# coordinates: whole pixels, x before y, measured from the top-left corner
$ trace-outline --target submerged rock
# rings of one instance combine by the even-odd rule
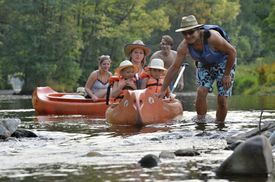
[[[271,146],[269,140],[264,136],[255,136],[242,143],[236,147],[232,155],[227,158],[215,172],[219,175],[232,175],[261,176],[266,176],[272,172],[273,166],[273,159]]]
[[[168,159],[174,159],[175,158],[175,154],[176,153],[167,151],[163,151],[159,154],[159,158]]]
[[[180,149],[174,152],[176,156],[196,156],[201,154],[197,151],[198,150],[193,149]]]
[[[245,141],[239,140],[237,140],[237,141],[233,143],[228,145],[225,149],[226,150],[233,150],[239,145]]]
[[[88,157],[99,157],[103,156],[101,153],[93,151],[90,152],[85,155]]]
[[[245,140],[254,136],[261,134],[267,137],[268,137],[268,133],[273,133],[271,132],[275,131],[275,124],[272,120],[271,122],[268,122],[261,126],[261,130],[259,132],[259,128],[255,128],[249,131],[244,133],[240,133],[234,136],[227,137],[226,140],[229,145],[236,142],[238,140]]]
[[[9,137],[16,131],[18,126],[21,122],[21,120],[20,119],[12,118],[4,118],[6,119],[1,119],[0,122],[0,137],[4,139]]]
[[[21,129],[17,129],[14,133],[12,133],[11,137],[19,138],[26,137],[36,137],[38,136],[34,133],[30,131]]]
[[[272,131],[274,132],[270,135],[269,139],[270,143],[272,146],[275,145],[275,131]]]
[[[139,160],[138,162],[141,166],[147,168],[151,168],[157,166],[160,161],[160,159],[156,156],[152,154],[148,154],[141,158],[140,162]]]

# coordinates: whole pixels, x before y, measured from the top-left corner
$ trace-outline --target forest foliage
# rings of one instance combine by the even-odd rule
[[[275,66],[273,62],[274,58],[275,42],[275,0],[219,0],[207,0],[203,1],[195,0],[172,0],[168,1],[152,0],[130,0],[124,1],[116,0],[0,0],[0,90],[9,88],[8,75],[19,75],[25,82],[22,93],[30,93],[38,86],[44,86],[48,85],[59,91],[73,91],[79,86],[83,86],[91,71],[98,68],[97,57],[104,54],[112,56],[112,71],[122,60],[126,59],[123,49],[126,44],[138,39],[142,40],[151,48],[153,52],[158,50],[161,36],[165,34],[171,35],[174,39],[174,50],[182,39],[181,35],[174,30],[179,27],[182,16],[194,14],[200,23],[217,24],[222,26],[228,33],[232,39],[232,43],[238,50],[238,65],[234,90],[234,94],[275,94]],[[191,90],[194,86],[194,76],[193,69],[189,69],[185,74],[186,80],[186,89]]]

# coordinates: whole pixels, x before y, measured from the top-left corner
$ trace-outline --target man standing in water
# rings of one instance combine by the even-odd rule
[[[224,124],[228,109],[227,102],[228,96],[231,96],[233,82],[235,73],[236,57],[236,51],[234,47],[224,39],[218,31],[202,29],[203,25],[198,23],[194,15],[182,17],[181,26],[176,32],[182,32],[184,38],[177,49],[177,55],[175,61],[168,70],[161,91],[160,97],[164,97],[165,90],[174,77],[175,77],[187,55],[190,54],[193,59],[198,62],[197,71],[197,80],[198,86],[197,90],[196,105],[197,116],[196,121],[199,123],[205,123],[205,116],[207,112],[207,103],[206,99],[208,92],[212,92],[212,86],[214,81],[216,80],[218,89],[216,119],[216,124]]]
[[[150,61],[155,58],[159,58],[163,60],[164,62],[164,68],[167,69],[172,65],[176,58],[177,52],[173,50],[172,49],[172,48],[174,41],[172,37],[168,35],[163,35],[160,44],[161,50],[157,51],[151,56]],[[183,75],[179,81],[179,85],[178,86],[179,90],[183,90],[184,86],[184,82]],[[170,89],[172,89],[173,83],[170,84]]]

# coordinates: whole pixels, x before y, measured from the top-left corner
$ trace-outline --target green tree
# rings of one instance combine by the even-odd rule
[[[270,4],[271,0],[261,0],[263,1],[256,0],[252,0],[248,1],[244,0],[240,0],[241,7],[241,11],[237,19],[237,21],[240,30],[239,35],[238,54],[238,58],[240,62],[251,62],[256,60],[256,58],[263,55],[265,51],[264,47],[265,44],[262,38],[263,32],[264,22],[263,20],[268,16],[270,9]]]
[[[270,9],[270,11],[268,11],[269,13],[265,20],[263,22],[263,35],[265,43],[265,45],[264,49],[267,50],[268,54],[273,55],[274,55],[275,45],[275,0],[271,0],[270,5],[269,3]]]
[[[106,54],[110,55],[113,61],[112,64],[113,68],[118,65],[118,63],[125,59],[123,48],[127,43],[131,43],[136,39],[141,39],[144,41],[148,40],[154,30],[159,29],[163,30],[168,29],[170,25],[168,18],[162,8],[158,9],[150,9],[146,8],[149,3],[149,0],[142,0],[138,1],[134,0],[123,1],[117,0],[103,0],[99,1],[83,0],[79,0],[74,5],[74,9],[77,19],[77,24],[82,33],[82,41],[85,43],[81,50],[80,63],[81,69],[83,70],[83,74],[80,80],[80,84],[84,84],[89,74],[92,70],[97,69],[97,57],[102,54]]]
[[[149,8],[162,8],[169,18],[169,21],[171,24],[170,28],[165,30],[155,30],[152,34],[151,40],[153,51],[159,50],[159,45],[160,39],[162,35],[167,34],[174,38],[174,49],[176,49],[178,44],[182,41],[183,37],[180,33],[176,33],[175,30],[179,28],[181,21],[182,16],[192,15],[191,14],[195,15],[199,23],[212,24],[217,24],[222,26],[227,32],[230,36],[233,41],[233,44],[236,44],[236,39],[237,41],[235,30],[233,26],[238,15],[240,10],[239,0],[219,0],[221,1],[211,0],[202,1],[196,0],[175,0],[167,1],[151,0]],[[189,58],[190,67],[185,71],[185,88],[188,90],[195,90],[195,76],[194,72],[195,70],[193,61]]]
[[[75,27],[72,14],[70,10],[71,2],[62,0],[51,1],[51,0],[44,1],[28,0],[25,1],[17,0],[3,2],[1,10],[6,14],[7,22],[4,29],[4,37],[5,35],[3,50],[6,54],[1,56],[6,64],[10,66],[6,74],[12,74],[15,72],[21,72],[25,75],[24,79],[25,83],[22,92],[30,92],[37,86],[48,85],[53,80],[55,80],[56,84],[62,86],[58,89],[63,89],[72,90],[78,79],[81,73],[79,66],[76,62],[79,55],[79,46],[81,46],[81,42],[79,38],[78,32]],[[64,66],[70,66],[69,70]]]

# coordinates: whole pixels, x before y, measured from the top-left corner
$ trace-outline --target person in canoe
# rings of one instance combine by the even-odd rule
[[[166,70],[164,67],[164,63],[162,59],[157,58],[153,58],[155,59],[152,59],[148,67],[146,67],[146,71],[142,73],[141,77],[143,80],[143,82],[141,88],[143,89],[147,88],[153,93],[159,94],[161,90],[161,88],[163,84],[164,79]],[[168,87],[165,92],[165,96],[168,97],[170,97],[170,90]]]
[[[231,95],[235,72],[236,62],[236,50],[228,41],[223,31],[221,32],[214,29],[207,29],[205,25],[198,23],[194,15],[182,17],[181,26],[176,32],[182,32],[183,38],[177,49],[177,58],[168,70],[162,87],[160,97],[165,96],[165,91],[169,84],[176,75],[188,53],[197,63],[197,82],[198,84],[196,102],[196,110],[197,112],[196,123],[204,123],[207,110],[207,99],[208,92],[212,92],[212,86],[214,81],[216,81],[218,90],[217,102],[216,119],[217,124],[223,125],[227,114],[228,108],[227,104],[229,95]]]
[[[135,75],[138,71],[138,67],[128,60],[125,60],[120,63],[119,67],[115,70],[115,74],[118,76],[118,80],[114,81],[113,86],[111,93],[111,97],[114,98],[122,98],[124,93],[122,92],[125,90],[135,90],[137,89],[137,85]]]
[[[111,63],[111,61],[110,56],[106,55],[103,55],[98,58],[98,63],[99,69],[92,72],[89,77],[85,85],[85,90],[87,94],[86,98],[90,98],[94,101],[98,101],[99,98],[104,98],[106,97],[107,89],[109,85],[109,79],[112,75],[111,71],[110,73],[109,71]]]
[[[149,55],[151,51],[149,47],[144,44],[143,41],[139,40],[137,40],[130,44],[127,44],[124,48],[124,52],[125,54],[132,63],[138,67],[138,72],[135,76],[137,81],[137,89],[141,89],[142,79],[140,79],[140,75],[144,69],[146,63],[146,59],[148,55]]]
[[[175,60],[177,53],[175,50],[172,50],[172,47],[174,43],[174,41],[172,37],[168,35],[163,35],[161,39],[160,46],[160,50],[157,51],[153,53],[151,57],[150,56],[150,61],[155,58],[159,58],[163,60],[164,64],[164,68],[167,69],[170,67]],[[179,91],[183,90],[184,86],[184,79],[182,75],[181,77],[178,84]],[[175,79],[170,85],[170,89],[172,89],[173,85],[175,81]]]

